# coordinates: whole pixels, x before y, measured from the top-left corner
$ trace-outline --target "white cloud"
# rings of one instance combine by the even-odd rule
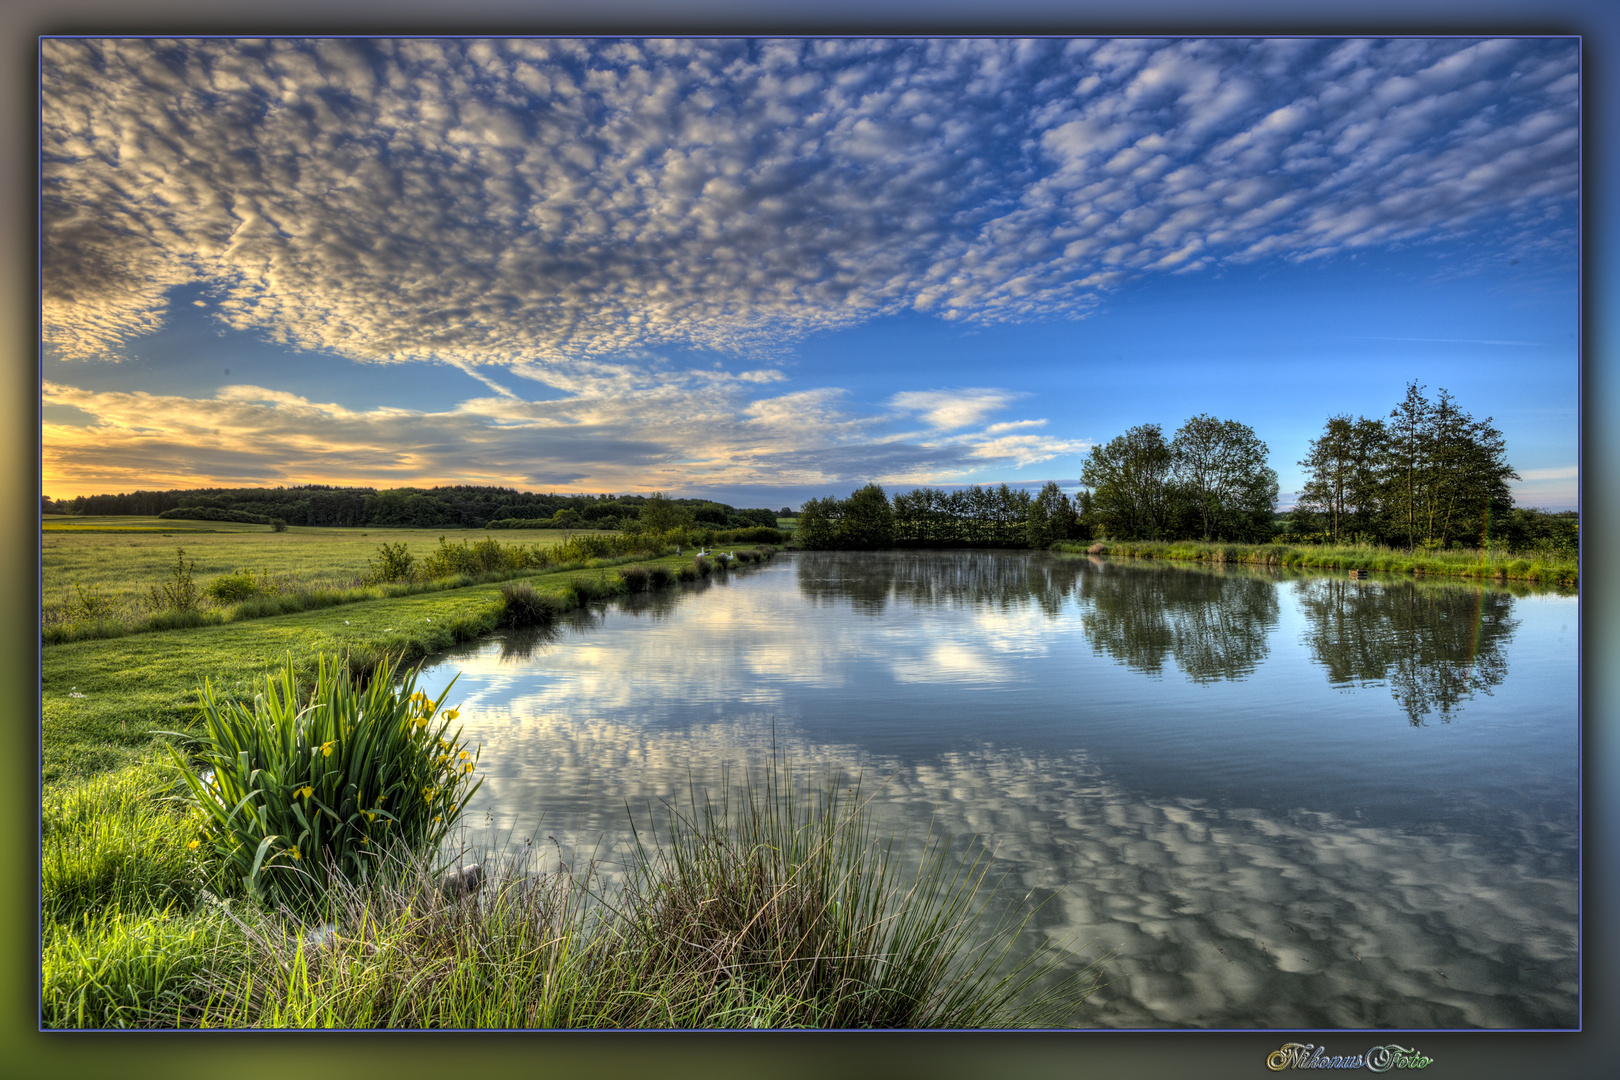
[[[889,400],[892,407],[904,411],[921,413],[925,421],[936,430],[947,431],[978,423],[987,415],[1004,407],[1025,394],[1005,390],[971,388],[958,390],[909,391],[896,394]]]
[[[60,356],[105,358],[164,319],[166,290],[189,281],[212,286],[226,321],[294,345],[370,361],[438,360],[515,366],[612,356],[669,343],[765,352],[800,335],[911,307],[970,322],[1084,314],[1122,274],[1196,271],[1226,260],[1320,255],[1477,231],[1505,244],[1545,242],[1547,212],[1570,210],[1578,187],[1578,52],[1574,41],[851,41],[240,41],[50,40],[43,45],[42,102],[45,338]]]

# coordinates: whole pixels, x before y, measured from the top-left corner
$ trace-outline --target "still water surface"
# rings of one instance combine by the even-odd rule
[[[466,812],[472,844],[536,841],[555,859],[618,861],[628,840],[627,813],[724,785],[781,750],[796,763],[863,776],[885,826],[950,832],[963,850],[990,852],[1005,907],[1046,900],[1027,934],[1067,944],[1077,968],[1108,953],[1106,985],[1072,1019],[1074,1026],[1145,1028],[1573,1027],[1577,1021],[1578,768],[1577,599],[1572,593],[1092,559],[1023,552],[801,553],[709,581],[595,611],[551,635],[510,635],[434,657],[418,685],[435,696],[454,674],[466,737],[482,744],[484,785]]]

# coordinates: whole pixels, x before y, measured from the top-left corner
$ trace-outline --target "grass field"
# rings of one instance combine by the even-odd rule
[[[142,613],[142,604],[151,587],[163,583],[176,564],[176,548],[184,548],[186,563],[195,563],[195,583],[202,588],[212,579],[239,570],[263,573],[305,589],[345,589],[357,586],[382,543],[403,544],[419,559],[437,547],[440,536],[453,543],[483,539],[483,530],[344,528],[291,528],[278,534],[266,526],[218,522],[185,522],[136,517],[45,517],[41,526],[42,623],[48,625],[62,618],[77,596],[77,586],[100,594],[112,608],[114,618],[133,619]],[[554,546],[585,530],[502,530],[495,534],[503,545]]]

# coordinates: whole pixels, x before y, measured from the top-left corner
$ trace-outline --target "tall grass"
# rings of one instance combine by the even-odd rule
[[[1061,1024],[1093,987],[1082,984],[1094,969],[1041,991],[1055,964],[1055,953],[1038,950],[1019,962],[1010,962],[1011,949],[1029,919],[1003,921],[987,940],[974,940],[974,929],[985,913],[987,860],[956,860],[945,837],[929,836],[919,865],[907,871],[892,839],[881,840],[859,783],[845,789],[831,775],[820,788],[794,787],[775,765],[760,779],[750,778],[735,801],[693,798],[685,814],[672,811],[664,844],[641,850],[624,906],[643,978],[665,987],[659,1005],[667,1011],[662,1027],[708,1026],[723,1009],[750,1025],[789,1027],[1003,1027]]]
[[[110,905],[139,911],[193,903],[200,885],[195,850],[188,847],[200,822],[184,801],[185,786],[161,762],[147,761],[126,770],[97,777],[75,787],[48,793],[41,806],[41,882],[45,917],[50,920],[71,920]]]
[[[537,593],[528,582],[507,582],[499,587],[500,598],[497,622],[502,627],[514,629],[550,626],[565,607],[564,601],[554,595]]]
[[[985,904],[984,863],[954,860],[943,841],[930,844],[920,867],[906,869],[893,844],[882,842],[860,795],[834,786],[795,788],[775,769],[733,799],[693,801],[690,813],[672,815],[662,843],[645,846],[619,887],[604,894],[592,870],[537,874],[525,862],[496,860],[477,898],[448,896],[422,860],[409,860],[363,884],[335,882],[322,913],[334,931],[317,939],[267,914],[239,920],[248,953],[242,966],[209,973],[210,1024],[235,1027],[562,1028],[1018,1027],[1064,1024],[1094,987],[1096,969],[1054,980],[1056,954],[1038,952],[1020,963],[1007,960],[1022,921],[1005,922],[989,941],[974,937]]]
[[[151,762],[49,799],[45,805],[42,1023],[57,1028],[143,1027],[562,1028],[1015,1027],[1069,1024],[1099,975],[1096,967],[1060,979],[1055,949],[1012,955],[1029,916],[991,919],[985,860],[960,860],[941,837],[916,845],[881,837],[859,786],[798,781],[780,764],[713,799],[693,793],[684,809],[640,831],[631,863],[609,888],[591,865],[544,874],[526,859],[484,858],[484,886],[470,898],[444,889],[436,834],[423,832],[416,848],[392,845],[366,862],[366,874],[331,876],[324,891],[296,910],[268,889],[249,892],[231,850],[192,844],[200,814],[197,803],[177,798],[173,772]]]
[[[82,914],[70,922],[46,922],[42,935],[41,1025],[59,1029],[188,1027],[202,1023],[210,1008],[209,974],[243,956],[241,944],[232,940],[231,927],[211,911],[135,913],[114,906]]]

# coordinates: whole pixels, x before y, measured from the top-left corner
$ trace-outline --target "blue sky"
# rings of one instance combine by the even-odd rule
[[[1571,509],[1577,503],[1579,50],[1573,39],[555,41],[46,41],[43,51],[45,492],[57,497],[141,487],[492,484],[546,491],[667,491],[777,507],[875,480],[894,490],[924,484],[1074,482],[1088,448],[1143,422],[1173,430],[1197,412],[1249,423],[1269,446],[1286,504],[1303,479],[1296,463],[1332,413],[1386,415],[1414,378],[1504,431],[1521,504]]]

